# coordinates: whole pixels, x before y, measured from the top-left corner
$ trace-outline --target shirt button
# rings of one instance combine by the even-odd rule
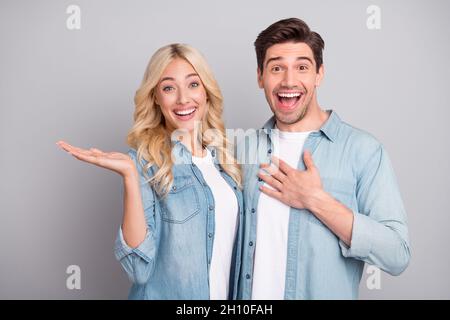
[[[253,208],[251,210],[252,213],[255,213],[256,210]]]
[[[249,243],[249,246],[253,246],[253,242],[251,240]]]
[[[208,237],[211,238],[212,238],[213,234],[212,233],[208,233]]]
[[[202,184],[204,185],[202,186],[205,186],[206,188],[207,184],[206,182]]]
[[[272,149],[269,149],[268,152],[270,155],[272,153]]]
[[[246,274],[246,279],[250,279],[250,275],[248,274]]]
[[[210,209],[212,211],[214,208],[214,206],[210,205],[209,207],[209,211]]]
[[[173,186],[172,189],[174,192],[176,190],[176,186]]]
[[[235,186],[233,186],[234,190],[237,190],[237,187]]]

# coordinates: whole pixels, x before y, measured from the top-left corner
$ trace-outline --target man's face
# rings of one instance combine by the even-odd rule
[[[289,43],[275,44],[267,49],[264,64],[263,73],[258,67],[258,81],[259,87],[264,89],[265,95],[272,111],[278,121],[284,124],[293,124],[301,121],[310,108],[312,103],[316,103],[315,92],[323,76],[323,67],[322,65],[317,73],[313,52],[310,47],[304,43],[299,43],[287,42]]]

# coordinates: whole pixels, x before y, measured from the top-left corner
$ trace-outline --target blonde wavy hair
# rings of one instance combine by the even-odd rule
[[[231,144],[226,137],[224,124],[222,119],[223,105],[223,98],[219,87],[206,61],[199,51],[187,44],[170,44],[157,50],[151,58],[146,69],[142,82],[135,95],[134,123],[127,136],[127,144],[137,150],[137,158],[140,164],[143,158],[148,162],[145,166],[143,172],[147,180],[160,196],[166,196],[172,186],[174,180],[172,170],[173,163],[171,155],[171,132],[167,129],[164,117],[160,108],[155,102],[156,88],[165,69],[175,58],[180,58],[190,63],[199,76],[207,94],[207,100],[206,113],[201,126],[199,141],[204,147],[213,145],[216,149],[216,155],[223,170],[242,188],[242,180],[240,167],[233,156]],[[157,170],[152,178],[148,178],[147,171],[153,165],[157,165]]]

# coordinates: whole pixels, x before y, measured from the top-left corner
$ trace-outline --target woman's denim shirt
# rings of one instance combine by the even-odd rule
[[[147,226],[147,231],[144,241],[134,249],[128,246],[124,240],[121,227],[115,243],[115,256],[120,262],[133,284],[129,295],[129,299],[209,299],[209,274],[215,230],[215,207],[213,195],[200,171],[192,161],[192,156],[188,149],[180,142],[174,142],[172,153],[175,163],[172,169],[174,179],[173,186],[166,197],[160,197],[147,182],[142,170],[147,162],[143,160],[138,164],[136,149],[130,149],[127,154],[134,160],[139,173],[142,200]],[[210,149],[215,161],[215,165],[227,183],[231,186],[238,200],[238,229],[236,236],[231,266],[229,290],[229,298],[235,298],[240,265],[240,251],[242,236],[243,203],[241,190],[230,176],[225,173],[218,163],[214,149]],[[152,176],[157,168],[153,166],[148,169],[148,176]]]

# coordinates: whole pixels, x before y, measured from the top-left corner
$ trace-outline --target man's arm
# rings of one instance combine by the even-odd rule
[[[262,186],[261,191],[292,207],[301,209],[305,208],[314,214],[334,233],[339,237],[342,254],[346,257],[352,257],[373,264],[394,275],[402,272],[408,264],[410,256],[406,221],[406,217],[392,168],[386,154],[381,145],[361,171],[357,186],[357,196],[359,212],[354,212],[323,190],[319,173],[313,162],[311,155],[308,151],[304,152],[305,171],[300,171],[292,168],[280,159],[274,158],[274,162],[279,164],[277,168],[273,166],[265,165],[260,166],[271,175],[260,173],[259,177],[276,190]]]
[[[343,204],[338,201],[331,195],[322,189],[311,197],[308,202],[308,210],[310,211],[338,237],[342,241],[348,246],[351,244],[352,236],[353,218],[354,220],[353,212]]]

